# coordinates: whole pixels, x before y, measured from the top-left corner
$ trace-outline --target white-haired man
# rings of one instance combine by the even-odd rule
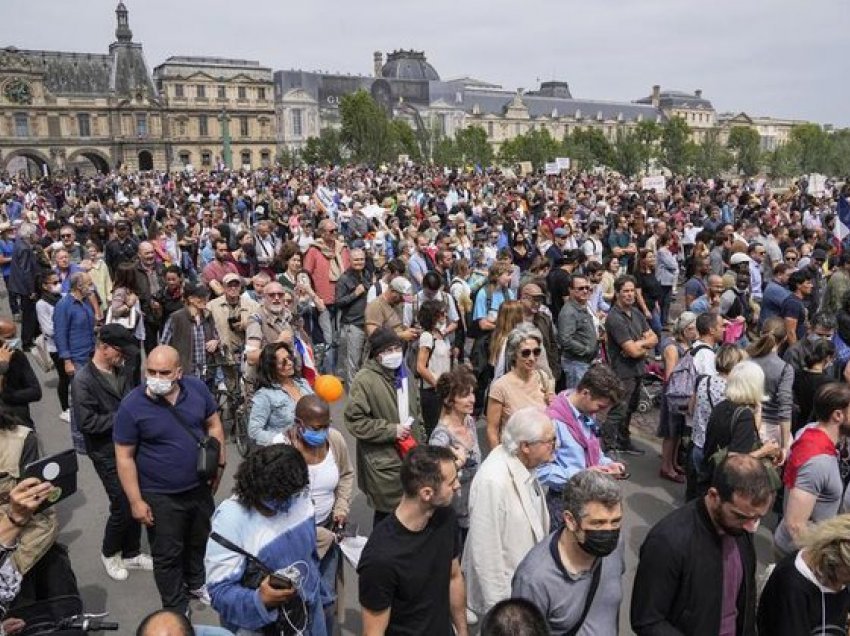
[[[513,414],[502,431],[501,442],[481,465],[473,481],[469,498],[470,527],[463,554],[463,568],[467,579],[468,607],[478,614],[484,614],[499,601],[511,596],[511,580],[518,565],[530,550],[549,533],[549,518],[543,493],[534,471],[537,466],[552,460],[556,439],[554,425],[542,408],[526,407]]]

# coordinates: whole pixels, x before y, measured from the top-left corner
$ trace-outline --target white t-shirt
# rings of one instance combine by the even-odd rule
[[[317,524],[325,522],[332,512],[335,500],[335,490],[339,482],[339,470],[332,452],[328,449],[325,459],[317,464],[308,464],[309,482],[310,493],[315,510],[315,519]]]

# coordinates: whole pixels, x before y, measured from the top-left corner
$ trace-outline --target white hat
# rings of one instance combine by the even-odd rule
[[[403,277],[399,276],[392,279],[389,286],[394,291],[402,295],[408,295],[412,293],[413,287],[409,280]]]
[[[743,253],[738,252],[732,255],[730,259],[730,265],[734,266],[743,263],[750,263],[751,261],[750,257]]]

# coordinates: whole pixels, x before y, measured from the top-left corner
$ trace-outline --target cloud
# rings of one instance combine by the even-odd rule
[[[265,0],[237,3],[221,0],[126,0],[135,41],[143,42],[148,62],[153,67],[172,55],[203,55],[255,59],[274,69],[300,68],[370,74],[373,50],[422,49],[443,78],[467,74],[511,88],[535,88],[538,78],[567,80],[575,97],[630,101],[648,95],[652,86],[691,91],[700,87],[719,111],[744,111],[754,114],[797,118],[850,126],[850,86],[845,77],[849,55],[850,3],[840,0],[803,4],[790,0],[716,0],[699,3],[686,0],[644,0],[627,2],[610,0],[542,0],[474,2],[467,0],[432,0],[427,3],[378,0],[347,2],[324,0],[296,3]],[[0,42],[19,48],[103,52],[114,37],[114,4],[106,0],[70,3],[65,0],[3,0],[5,15],[14,17],[0,22]]]

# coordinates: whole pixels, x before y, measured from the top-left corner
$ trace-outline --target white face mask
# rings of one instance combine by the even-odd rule
[[[168,394],[171,390],[173,386],[173,381],[165,378],[147,377],[146,380],[146,385],[151,394],[158,396],[163,396]]]
[[[441,333],[445,333],[447,326],[447,322],[445,321],[439,321],[436,326],[437,330],[441,332]]]
[[[383,367],[394,370],[399,368],[401,366],[403,359],[403,355],[401,351],[389,352],[380,356],[380,362]]]
[[[51,292],[55,294],[57,294],[61,293],[61,284],[56,284],[51,286]]]

